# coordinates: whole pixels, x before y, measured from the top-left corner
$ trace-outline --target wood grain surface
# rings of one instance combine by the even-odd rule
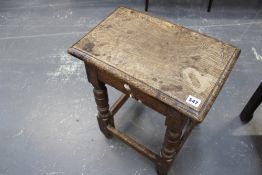
[[[128,8],[121,7],[117,9],[96,27],[69,49],[69,53],[85,61],[92,62],[98,66],[121,77],[130,84],[134,85],[150,95],[168,104],[201,122],[210,108],[219,92],[241,51],[233,46],[208,36],[199,33],[178,25],[144,14]],[[189,96],[195,97],[201,101],[198,107],[185,102]]]

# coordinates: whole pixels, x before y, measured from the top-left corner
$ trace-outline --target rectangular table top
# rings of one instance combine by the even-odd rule
[[[85,61],[92,62],[98,66],[111,72],[129,83],[134,85],[150,95],[173,107],[179,111],[201,122],[213,103],[240,53],[239,49],[231,45],[205,35],[175,24],[144,14],[128,8],[120,7],[113,12],[103,21],[69,49],[69,53]]]

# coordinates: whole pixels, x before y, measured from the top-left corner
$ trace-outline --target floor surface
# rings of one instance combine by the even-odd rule
[[[66,50],[85,33],[95,26],[115,8],[122,5],[142,11],[144,10],[144,0],[138,0],[0,0],[0,171],[0,175],[119,175],[155,175],[154,164],[116,139],[107,140],[99,131],[95,116],[96,110],[92,92],[92,87],[87,83],[84,66],[81,62],[67,54]],[[149,10],[149,14],[183,25],[191,29],[205,33],[230,43],[242,49],[242,53],[216,101],[207,116],[204,122],[195,128],[171,167],[169,175],[262,175],[262,104],[255,114],[253,120],[247,124],[240,123],[239,114],[250,97],[262,79],[262,2],[258,0],[236,0],[232,1],[222,0],[215,0],[210,14],[206,12],[207,0],[151,0]],[[158,152],[162,142],[164,131],[164,117],[148,108],[130,99],[116,117],[116,123],[119,128]],[[120,95],[116,90],[109,88],[110,98],[110,104]]]

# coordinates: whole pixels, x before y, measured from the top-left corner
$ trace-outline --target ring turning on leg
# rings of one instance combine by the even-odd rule
[[[161,151],[156,163],[156,168],[159,175],[166,175],[174,159],[177,154],[182,143],[182,132],[184,127],[186,123],[186,118],[180,117],[181,116],[177,117],[167,117],[166,120],[166,124],[167,126],[164,141]]]
[[[110,111],[109,110],[108,97],[107,90],[105,84],[101,83],[101,85],[97,87],[94,87],[93,93],[94,91],[95,100],[97,105],[98,115],[97,113],[97,118],[99,125],[100,129],[107,138],[111,137],[111,135],[107,128],[108,125],[110,125],[114,127],[114,122],[113,117]]]

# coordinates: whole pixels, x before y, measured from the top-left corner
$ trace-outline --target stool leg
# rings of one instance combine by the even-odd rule
[[[185,125],[186,121],[187,120],[181,117],[167,117],[166,122],[166,127],[167,125],[164,141],[162,148],[160,152],[160,156],[158,158],[156,162],[156,166],[157,172],[159,175],[166,175],[174,159],[178,152],[182,142],[181,138],[182,134],[182,131]]]
[[[208,7],[207,11],[210,12],[211,10],[212,5],[213,1],[214,0],[209,0]]]
[[[255,92],[250,99],[242,111],[240,115],[240,117],[243,122],[247,122],[251,120],[253,116],[253,114],[254,112],[261,103],[262,99],[262,84],[261,82],[258,88],[257,88]]]
[[[150,0],[145,0],[145,11],[148,11],[149,1]]]
[[[110,111],[109,110],[108,98],[107,89],[105,85],[106,84],[100,83],[102,84],[98,87],[94,87],[93,93],[94,91],[95,100],[97,105],[98,115],[97,113],[97,118],[99,125],[100,129],[105,136],[109,138],[111,137],[111,135],[107,128],[108,125],[110,125],[114,127],[114,123],[113,118]]]
[[[108,129],[107,128],[108,124],[109,125],[114,127],[114,120],[112,115],[109,109],[108,98],[107,87],[106,89],[105,83],[101,82],[98,78],[97,74],[97,70],[91,65],[87,63],[85,63],[86,71],[88,79],[88,81],[92,84],[94,88],[93,91],[98,112],[97,114],[97,118],[100,130],[101,130],[104,135],[108,138],[110,138],[112,135]]]

